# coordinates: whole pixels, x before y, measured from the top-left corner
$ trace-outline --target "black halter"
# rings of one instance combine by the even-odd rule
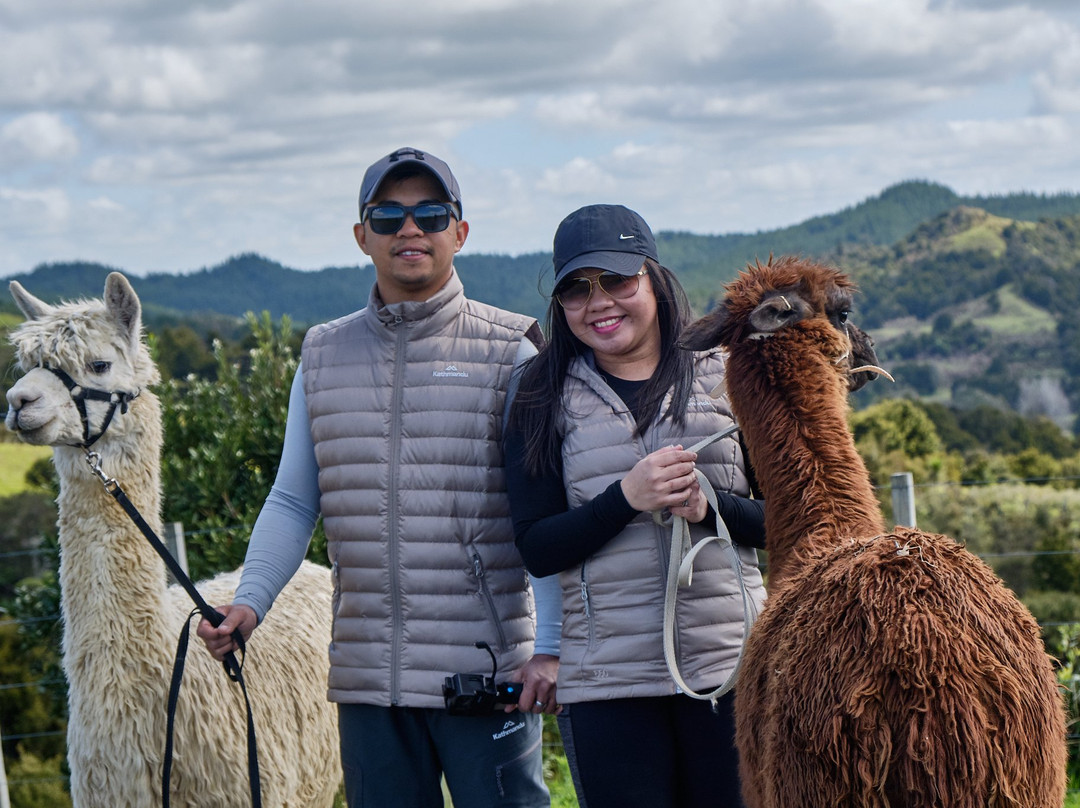
[[[61,369],[52,367],[46,364],[43,367],[57,376],[68,390],[78,410],[83,427],[83,442],[77,445],[87,449],[105,433],[118,407],[123,415],[127,413],[129,403],[138,396],[140,391],[130,393],[121,391],[111,392],[89,388],[75,382],[70,375]],[[110,405],[100,429],[92,435],[86,407],[87,400],[108,402]]]

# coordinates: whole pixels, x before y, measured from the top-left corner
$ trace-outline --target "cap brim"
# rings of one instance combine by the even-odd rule
[[[554,280],[555,286],[573,272],[579,269],[592,268],[610,271],[627,276],[636,274],[642,267],[647,257],[641,254],[617,251],[596,251],[578,255],[566,263],[558,272]]]

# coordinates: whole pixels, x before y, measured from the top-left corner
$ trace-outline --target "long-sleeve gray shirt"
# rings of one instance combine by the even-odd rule
[[[261,621],[276,597],[299,567],[304,558],[320,512],[320,495],[317,464],[310,429],[300,368],[298,368],[292,384],[281,460],[275,481],[254,526],[246,554],[242,577],[233,602],[251,607]],[[557,577],[543,578],[530,577],[534,590],[537,615],[537,634],[534,653],[558,654],[561,625],[561,593]],[[523,339],[521,355],[526,353],[533,344]],[[527,356],[519,355],[519,363]]]

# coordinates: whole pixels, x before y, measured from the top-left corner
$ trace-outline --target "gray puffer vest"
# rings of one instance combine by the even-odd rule
[[[514,543],[502,468],[501,437],[505,394],[521,339],[534,320],[466,299],[455,272],[445,287],[427,301],[382,305],[374,289],[366,309],[308,331],[302,350],[303,381],[319,473],[321,506],[335,586],[333,639],[330,651],[329,697],[332,701],[416,707],[442,707],[442,678],[456,672],[490,673],[490,657],[474,643],[486,641],[496,655],[500,672],[508,674],[531,657],[534,634],[531,595],[522,563]]]
[[[656,525],[650,513],[641,513],[618,535],[585,562],[560,574],[563,596],[563,626],[558,692],[562,703],[618,698],[662,696],[678,692],[664,661],[662,638],[664,596],[671,536],[671,525]],[[709,394],[723,378],[724,362],[718,350],[696,356],[695,378],[684,427],[676,431],[667,417],[652,425],[643,438],[633,439],[634,418],[595,370],[590,357],[574,360],[568,375],[561,421],[563,474],[570,508],[590,501],[651,452],[668,445],[689,446],[733,423],[726,399],[712,399]],[[693,690],[704,691],[723,683],[734,667],[744,635],[743,602],[729,555],[712,543],[696,559],[692,585],[679,593],[676,643],[681,672]],[[745,496],[750,493],[739,441],[729,437],[700,451],[697,466],[717,489]],[[744,577],[756,607],[760,610],[765,594],[754,548],[739,548]],[[690,527],[695,542],[715,532],[715,526],[708,522]]]

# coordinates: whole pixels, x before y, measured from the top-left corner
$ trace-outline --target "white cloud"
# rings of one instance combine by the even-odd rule
[[[89,256],[138,271],[144,268],[191,269],[251,248],[294,267],[363,262],[349,234],[359,179],[366,164],[401,144],[426,148],[450,161],[463,184],[472,229],[467,250],[516,252],[547,249],[557,221],[579,204],[610,200],[637,207],[655,226],[716,232],[768,229],[850,205],[901,179],[917,177],[944,182],[965,193],[1080,189],[1080,78],[1080,13],[1071,2],[994,0],[715,0],[596,0],[468,0],[455,4],[415,0],[406,22],[396,6],[262,0],[162,4],[144,0],[40,0],[34,3],[0,0],[0,163],[1,205],[39,223],[27,229],[0,217],[0,244],[27,269],[40,261]]]
[[[0,154],[5,155],[6,161],[27,159],[43,161],[52,160],[63,162],[75,157],[79,151],[79,141],[74,131],[64,123],[59,115],[42,112],[35,112],[23,115],[12,120],[0,127]]]
[[[33,235],[56,233],[69,223],[71,207],[70,201],[64,191],[57,189],[29,190],[0,187],[0,218],[5,224],[5,228],[9,227]]]
[[[613,190],[616,185],[614,178],[595,162],[579,156],[563,166],[546,169],[537,185],[539,190],[556,195],[570,196],[584,193],[601,194]]]
[[[111,215],[124,211],[124,207],[115,201],[106,197],[99,197],[89,201],[87,204],[89,209]]]

